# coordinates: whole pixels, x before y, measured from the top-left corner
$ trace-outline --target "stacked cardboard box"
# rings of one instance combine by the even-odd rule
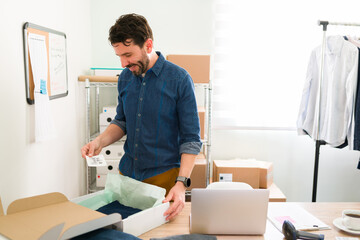
[[[205,139],[205,108],[203,107],[198,107],[198,112],[200,124],[200,135],[201,139]]]
[[[99,187],[105,187],[106,180],[108,172],[109,173],[114,173],[118,174],[119,172],[119,165],[121,158],[124,154],[124,149],[123,151],[124,144],[121,142],[116,142],[102,149],[101,153],[104,157],[106,161],[107,166],[105,166],[97,167],[96,172],[96,186]]]
[[[99,114],[99,125],[100,133],[104,132],[105,130],[111,122],[115,116],[116,114],[116,106],[105,106],[107,107],[103,107],[103,111]]]
[[[194,83],[209,83],[210,75],[210,55],[167,55],[167,60],[185,69],[189,73],[192,78]]]
[[[190,190],[194,188],[205,188],[206,186],[206,159],[204,154],[202,153],[200,153],[196,158],[194,167],[190,177],[191,179],[191,186],[186,190]]]
[[[182,55],[172,54],[167,56],[167,60],[183,68],[188,72],[192,79],[195,84],[208,84],[210,79],[210,55]],[[205,155],[201,153],[197,156],[193,170],[191,176],[191,186],[187,189],[190,190],[193,188],[206,188],[206,159]],[[200,135],[201,139],[205,139],[207,134],[205,129],[206,115],[205,107],[198,106],[198,111],[200,123]]]

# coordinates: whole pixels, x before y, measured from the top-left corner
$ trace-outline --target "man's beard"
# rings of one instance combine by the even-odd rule
[[[139,76],[146,72],[147,69],[150,61],[145,52],[144,54],[143,52],[142,56],[141,60],[140,60],[135,64],[130,64],[127,66],[125,66],[129,68],[135,65],[138,66],[139,69],[136,71],[132,71],[132,72],[135,76]]]

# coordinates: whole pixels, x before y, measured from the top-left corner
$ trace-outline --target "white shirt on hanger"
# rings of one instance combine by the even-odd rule
[[[359,39],[355,36],[353,37],[349,36],[345,36],[349,39],[347,40],[356,46],[356,47],[360,48],[360,43]]]
[[[321,87],[321,97],[319,139],[317,139],[318,113],[319,104],[318,91],[320,77],[321,53],[321,46],[314,49],[311,55],[310,59],[298,117],[297,126],[299,135],[305,135],[306,133],[315,140],[322,140],[334,147],[340,146],[348,139],[349,149],[353,150],[354,123],[353,125],[357,81],[358,59],[358,49],[351,43],[347,41],[341,36],[328,36],[325,51],[324,60],[323,79]]]

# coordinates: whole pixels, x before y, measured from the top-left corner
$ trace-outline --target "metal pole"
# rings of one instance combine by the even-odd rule
[[[86,111],[85,109],[86,115],[86,127],[85,125],[86,131],[86,143],[90,142],[90,83],[88,78],[86,79],[85,80],[85,89],[86,107]],[[87,170],[86,173],[86,189],[87,193],[90,193],[89,189],[90,187],[90,176],[89,172],[91,169],[86,165]]]
[[[211,149],[211,102],[211,85],[209,82],[209,84],[205,86],[205,93],[206,113],[206,120],[207,118],[206,125],[206,143],[205,141],[206,147],[206,185],[207,187],[210,183],[210,169]]]
[[[315,157],[314,168],[313,183],[312,202],[316,202],[317,188],[318,176],[319,160],[320,148],[321,144],[320,137],[320,125],[321,119],[320,121],[321,111],[321,91],[324,74],[324,58],[326,46],[326,37],[327,25],[330,24],[326,21],[319,21],[319,25],[323,25],[323,37],[321,53],[321,59],[320,70],[319,79],[317,99],[317,107],[316,111],[317,115],[316,138],[315,151]]]

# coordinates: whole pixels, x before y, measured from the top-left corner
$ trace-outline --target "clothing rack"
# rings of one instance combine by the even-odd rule
[[[321,60],[319,82],[318,92],[317,96],[318,100],[317,122],[316,139],[319,139],[320,117],[320,110],[321,102],[320,104],[321,96],[321,89],[323,78],[324,71],[323,70],[324,64],[324,60],[326,44],[326,36],[327,26],[330,25],[351,26],[360,26],[360,23],[335,22],[323,21],[318,20],[318,25],[323,27],[323,36],[321,54]],[[318,173],[319,162],[320,148],[321,145],[326,145],[326,142],[325,142],[321,140],[316,140],[315,151],[315,157],[314,170],[313,183],[312,202],[316,202],[317,187]]]

